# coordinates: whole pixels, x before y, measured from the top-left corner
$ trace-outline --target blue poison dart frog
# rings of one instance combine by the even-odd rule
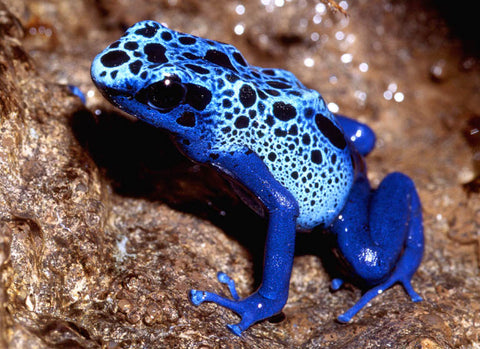
[[[231,294],[231,298],[205,291],[191,290],[189,296],[194,305],[210,301],[229,309],[241,316],[241,322],[227,327],[238,336],[251,325],[279,313],[287,301],[294,254],[296,231],[309,231],[319,226],[335,236],[336,253],[348,268],[350,277],[369,289],[352,308],[337,318],[341,322],[347,322],[372,299],[396,283],[401,283],[414,303],[422,299],[412,288],[411,279],[422,259],[424,244],[421,206],[415,186],[410,178],[400,173],[390,173],[375,190],[370,187],[363,158],[374,148],[375,135],[369,127],[346,117],[332,115],[319,93],[304,86],[292,73],[278,69],[267,69],[249,65],[236,47],[171,30],[154,21],[143,21],[132,26],[120,39],[109,46],[94,59],[91,69],[92,80],[106,98],[121,109],[154,126],[168,130],[183,153],[196,162],[212,166],[244,188],[261,202],[269,222],[265,248],[263,275],[260,287],[247,298],[240,298],[236,291],[234,281],[224,273],[218,273],[218,280],[227,285]],[[338,289],[343,281],[335,278],[331,288]]]

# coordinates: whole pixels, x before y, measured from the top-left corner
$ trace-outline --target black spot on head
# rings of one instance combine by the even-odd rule
[[[323,159],[321,151],[317,150],[313,150],[311,153],[311,159],[313,163],[317,164],[321,164]]]
[[[170,41],[172,38],[172,34],[167,31],[163,31],[161,34],[161,38],[165,41]]]
[[[244,116],[240,116],[235,120],[235,124],[234,122],[235,127],[239,129],[246,128],[247,128],[249,124],[249,120],[248,117]]]
[[[158,27],[159,26],[155,25],[146,24],[146,25],[144,28],[136,30],[135,33],[135,34],[143,36],[147,38],[152,38],[156,33],[158,29]]]
[[[264,100],[268,98],[268,96],[261,90],[257,90],[257,93],[260,98],[260,99]]]
[[[298,179],[299,175],[297,171],[295,171],[291,173],[291,177],[294,179]]]
[[[236,61],[241,65],[246,67],[247,65],[247,64],[244,59],[242,55],[238,52],[234,52],[236,53],[233,53],[233,57],[235,60]]]
[[[106,76],[106,71],[102,71],[102,73],[100,73],[100,77],[102,77]]]
[[[320,114],[316,114],[315,119],[316,124],[318,128],[327,139],[336,147],[340,149],[344,149],[347,143],[342,132],[339,128],[334,125],[332,121]]]
[[[121,65],[129,61],[129,57],[124,51],[120,50],[115,50],[107,53],[102,56],[100,60],[102,64],[106,67],[116,67]]]
[[[211,92],[207,88],[194,84],[185,84],[187,90],[186,99],[186,103],[190,105],[194,108],[198,110],[204,110],[211,100],[212,96]]]
[[[210,72],[210,71],[204,68],[197,65],[191,64],[187,64],[184,66],[194,71],[199,74],[209,74]]]
[[[263,72],[264,74],[272,76],[275,76],[275,74],[274,70],[270,69],[264,69]]]
[[[109,49],[111,49],[119,47],[120,43],[120,41],[117,41],[113,43],[109,46]]]
[[[187,127],[194,127],[196,123],[196,119],[194,113],[190,112],[184,112],[180,117],[176,119],[176,122],[180,125]]]
[[[275,122],[274,118],[270,115],[268,115],[265,122],[266,122],[267,125],[271,127],[273,126]]]
[[[132,41],[131,41],[124,43],[124,48],[128,50],[136,50],[139,46],[136,42]]]
[[[233,114],[230,112],[226,112],[225,111],[224,116],[227,120],[231,120],[233,118]]]
[[[196,39],[194,37],[188,36],[183,36],[179,38],[179,42],[184,45],[192,45],[196,43]]]
[[[129,68],[132,74],[137,75],[139,72],[143,64],[140,60],[137,60],[129,64]]]
[[[268,154],[268,159],[273,162],[274,161],[276,160],[277,156],[275,153],[271,152]]]
[[[147,71],[145,71],[139,76],[143,79],[146,79],[148,74]]]
[[[272,87],[274,88],[283,89],[291,88],[291,85],[284,83],[276,81],[267,81],[267,84]]]
[[[112,79],[115,79],[118,73],[118,70],[114,70],[116,71],[112,71],[111,74],[110,73]]]
[[[240,101],[245,108],[247,108],[251,106],[255,103],[256,99],[256,94],[254,90],[250,85],[245,84],[240,88],[239,99]]]
[[[225,127],[220,130],[225,134],[230,132],[231,130],[232,129],[228,126]]]
[[[153,63],[164,63],[168,62],[168,60],[165,55],[166,50],[165,47],[157,43],[151,43],[144,46],[144,52],[147,56],[147,60]]]
[[[296,117],[297,113],[296,108],[292,105],[287,103],[281,102],[275,102],[273,106],[273,113],[276,118],[282,121],[287,121],[292,119]]]
[[[215,50],[208,50],[204,58],[204,59],[209,61],[213,63],[236,72],[238,71],[233,67],[233,66],[230,60],[227,55],[222,52]]]
[[[224,93],[224,95],[229,97],[233,97],[234,93],[235,94],[233,90],[229,89],[230,90],[225,90]]]

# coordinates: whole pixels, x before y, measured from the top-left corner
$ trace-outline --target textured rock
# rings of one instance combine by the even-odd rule
[[[479,273],[480,195],[474,191],[465,192],[463,185],[479,176],[472,153],[464,136],[479,110],[480,74],[476,56],[469,49],[470,34],[461,31],[463,42],[455,36],[463,26],[451,26],[430,3],[369,1],[351,2],[346,17],[312,1],[287,1],[283,6],[263,5],[258,1],[243,1],[244,16],[235,2],[195,1],[115,1],[44,1],[10,0],[0,4],[0,314],[0,348],[102,348],[176,347],[181,348],[259,348],[280,347],[329,348],[388,347],[423,348],[474,347],[480,345],[480,283]],[[425,259],[412,283],[426,301],[413,305],[398,285],[376,299],[347,326],[333,320],[359,298],[361,291],[351,286],[332,294],[321,250],[325,238],[316,234],[299,235],[289,301],[281,318],[255,325],[239,339],[228,332],[224,324],[238,321],[236,316],[212,304],[196,308],[186,300],[189,288],[222,290],[214,275],[221,269],[236,277],[241,294],[249,294],[260,276],[265,222],[244,207],[215,172],[192,164],[178,153],[163,132],[127,118],[104,101],[89,79],[89,65],[94,55],[119,36],[124,28],[146,17],[167,23],[173,28],[235,44],[253,64],[287,68],[338,106],[340,112],[368,122],[379,135],[378,145],[368,160],[372,182],[377,184],[390,170],[404,171],[416,181],[424,207],[426,244]],[[87,95],[86,107],[70,93],[65,84],[77,84]]]

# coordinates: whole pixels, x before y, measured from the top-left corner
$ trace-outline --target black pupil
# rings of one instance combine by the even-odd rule
[[[152,107],[162,110],[166,110],[174,108],[183,102],[186,94],[186,90],[182,84],[173,80],[167,78],[159,82],[150,85],[145,89],[146,95],[146,102]]]

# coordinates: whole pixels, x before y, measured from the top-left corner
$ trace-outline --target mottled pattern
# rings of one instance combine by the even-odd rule
[[[297,200],[300,210],[296,227],[307,230],[321,224],[328,224],[338,215],[346,200],[354,179],[354,166],[349,145],[337,120],[328,110],[319,92],[308,89],[289,72],[278,69],[268,69],[250,66],[233,46],[173,31],[153,21],[144,21],[132,26],[122,38],[111,45],[96,58],[92,66],[92,77],[104,95],[122,109],[158,127],[164,128],[177,135],[180,147],[195,160],[203,162],[214,161],[219,152],[241,151],[253,151],[262,159],[272,174]],[[196,152],[192,145],[202,150]]]

